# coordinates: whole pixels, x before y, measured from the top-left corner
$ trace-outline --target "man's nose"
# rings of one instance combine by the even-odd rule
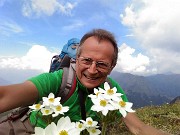
[[[91,65],[89,66],[88,71],[91,73],[97,73],[98,72],[97,69],[96,62],[93,61]]]

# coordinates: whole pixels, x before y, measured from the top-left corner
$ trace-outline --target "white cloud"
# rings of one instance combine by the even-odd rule
[[[71,2],[62,3],[57,0],[32,0],[28,1],[24,1],[24,4],[22,9],[23,15],[27,17],[31,17],[35,16],[38,17],[42,15],[46,15],[50,16],[54,14],[56,12],[57,12],[67,15],[71,15],[71,11],[73,10],[77,3],[69,3]]]
[[[157,70],[158,73],[173,71],[174,73],[180,73],[177,69],[173,70],[175,66],[176,67],[180,67],[180,63],[177,61],[180,61],[180,45],[179,47],[180,41],[180,7],[180,1],[178,0],[149,0],[151,1],[143,0],[133,0],[131,5],[129,6],[125,9],[125,13],[120,15],[123,24],[130,28],[133,31],[131,31],[136,39],[140,42],[143,49],[147,51],[148,56],[151,60],[153,65],[150,66],[153,66],[158,67]]]
[[[125,43],[123,44],[119,47],[118,59],[117,66],[116,65],[115,70],[122,72],[128,72],[136,74],[147,74],[149,73],[149,69],[148,69],[150,62],[149,58],[147,56],[143,55],[140,53],[136,55],[134,55],[135,51],[136,50],[128,46]]]
[[[19,57],[6,57],[0,58],[0,69],[7,68],[14,69],[31,70],[38,70],[42,72],[48,72],[49,70],[51,59],[53,55],[55,55],[56,54],[49,51],[48,51],[46,47],[39,45],[36,45],[32,46],[25,56]]]
[[[0,25],[0,34],[2,35],[9,36],[9,35],[23,32],[23,28],[16,23],[12,21],[9,21],[5,20],[7,21],[1,20]]]

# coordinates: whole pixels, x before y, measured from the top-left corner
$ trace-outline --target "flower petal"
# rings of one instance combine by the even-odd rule
[[[127,113],[125,110],[126,109],[119,109],[119,110],[123,117],[126,117]]]
[[[104,88],[105,90],[109,90],[110,88],[109,84],[106,82],[104,84]]]
[[[45,130],[44,129],[39,127],[35,127],[35,134],[33,135],[45,135]]]

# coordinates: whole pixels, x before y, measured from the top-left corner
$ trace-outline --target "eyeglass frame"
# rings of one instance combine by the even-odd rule
[[[96,66],[96,70],[97,70],[101,72],[109,72],[109,71],[113,66],[110,64],[106,62],[102,61],[96,61],[91,58],[82,56],[79,56],[77,59],[77,60],[79,64],[80,65],[84,66],[88,66],[89,69],[90,65],[91,67],[94,62]],[[91,61],[87,61],[85,62],[90,62],[90,64],[81,63],[81,60],[79,63],[79,58],[87,59]],[[107,68],[102,68],[97,65],[102,64],[107,65]]]

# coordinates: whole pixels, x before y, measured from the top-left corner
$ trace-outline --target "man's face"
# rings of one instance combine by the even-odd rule
[[[114,48],[111,42],[104,40],[106,41],[102,41],[98,42],[97,38],[93,37],[88,37],[90,38],[86,39],[81,48],[81,53],[76,62],[76,73],[78,78],[83,85],[89,89],[95,88],[105,81],[106,78],[109,73],[111,72],[112,68],[112,62],[113,58]],[[105,68],[103,66],[103,64],[109,67]]]

